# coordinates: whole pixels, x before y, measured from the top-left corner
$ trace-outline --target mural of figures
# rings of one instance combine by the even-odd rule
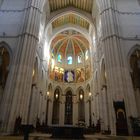
[[[90,68],[91,70],[90,65],[87,65],[85,69],[85,78],[87,81],[90,77],[90,73],[91,72]]]
[[[65,82],[71,83],[72,81],[73,83],[75,78],[74,71],[72,70],[69,70],[65,71],[65,78],[64,76]]]
[[[56,67],[55,68],[55,81],[63,82],[63,78],[64,70],[62,68]]]
[[[59,82],[63,82],[64,70],[61,68],[56,67],[51,71],[50,72],[50,77],[51,79]]]
[[[84,82],[85,80],[85,72],[84,68],[80,68],[76,70],[76,82]]]

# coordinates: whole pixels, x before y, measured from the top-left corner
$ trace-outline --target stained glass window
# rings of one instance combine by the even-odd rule
[[[78,63],[82,63],[82,55],[79,55],[78,58]]]
[[[89,54],[88,49],[85,54],[85,59],[86,61],[89,57]]]
[[[67,60],[67,64],[70,64],[68,65],[72,64],[72,56],[68,56]]]
[[[60,62],[62,62],[62,58],[61,54],[58,54],[58,59],[57,57],[58,62],[62,63]]]

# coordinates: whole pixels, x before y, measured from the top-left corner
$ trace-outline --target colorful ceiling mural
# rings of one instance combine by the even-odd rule
[[[93,0],[49,0],[50,10],[51,12],[64,8],[71,7],[69,6],[74,7],[87,12],[90,13],[92,13]]]
[[[59,53],[64,57],[65,57],[69,54],[72,54],[73,56],[77,55],[76,56],[80,54],[84,54],[89,48],[89,43],[87,39],[80,33],[76,31],[72,30],[68,30],[63,32],[62,32],[57,35],[52,41],[51,46],[51,52],[55,55],[53,56],[57,56]]]
[[[71,13],[72,14],[69,14],[62,16],[58,18],[54,21],[53,20],[52,25],[53,29],[64,25],[66,24],[70,24],[77,25],[88,30],[89,30],[89,26],[90,26],[89,22],[86,21],[86,20],[79,16]]]

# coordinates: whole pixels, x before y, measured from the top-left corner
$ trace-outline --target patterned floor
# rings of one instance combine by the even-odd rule
[[[126,137],[122,137],[116,136],[118,137],[113,136],[109,136],[97,135],[85,135],[85,138],[82,140],[140,140],[140,137],[131,137],[133,136]],[[62,139],[55,139],[51,138],[51,137],[50,135],[42,134],[31,134],[29,140],[62,140]],[[22,140],[25,139],[21,136],[0,136],[0,140]],[[64,138],[63,140],[66,140]],[[73,139],[68,139],[71,140]]]

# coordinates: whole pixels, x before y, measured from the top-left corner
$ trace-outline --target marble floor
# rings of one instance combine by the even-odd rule
[[[96,135],[85,135],[85,136],[84,140],[140,140],[140,137],[137,137],[133,136],[135,137],[130,136],[126,137],[114,136],[106,136],[98,134]],[[34,134],[30,134],[29,140],[62,140],[62,139],[55,139],[51,138],[51,135],[46,134],[32,133]],[[22,140],[24,139],[23,136],[0,136],[0,140]],[[66,140],[64,138],[63,140]],[[70,138],[69,140],[71,140]]]

